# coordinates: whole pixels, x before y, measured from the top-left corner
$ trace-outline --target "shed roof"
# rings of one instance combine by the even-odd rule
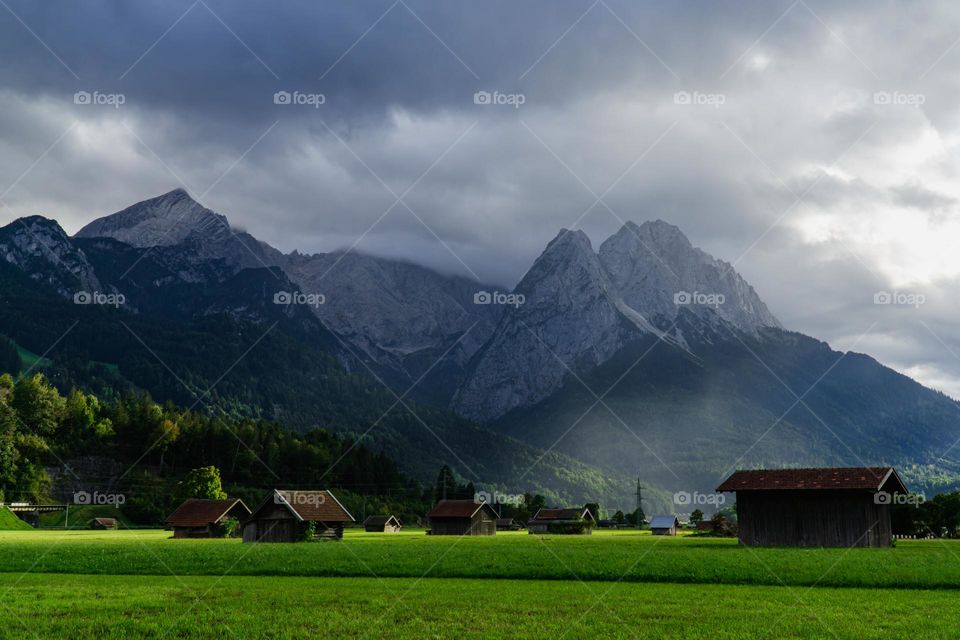
[[[114,526],[117,524],[117,520],[113,518],[98,517],[93,519],[96,523],[105,526]]]
[[[355,522],[353,517],[329,490],[283,490],[275,489],[267,499],[257,508],[252,517],[256,516],[264,507],[271,503],[284,505],[297,520],[310,522],[339,523]]]
[[[454,518],[471,518],[481,509],[485,508],[496,518],[497,514],[488,503],[467,499],[463,500],[440,500],[426,516],[431,519]]]
[[[883,490],[906,493],[907,489],[893,467],[854,467],[852,468],[816,468],[765,470],[746,470],[736,471],[717,488],[719,492],[742,491],[796,490],[863,490],[878,491]]]
[[[176,527],[202,527],[219,521],[227,515],[235,507],[239,505],[241,518],[249,515],[250,511],[240,499],[187,499],[165,520],[168,525]]]
[[[399,520],[394,515],[370,515],[364,522],[364,526],[385,526],[392,521],[394,526],[399,526],[400,524]]]
[[[658,529],[662,528],[667,529],[675,527],[679,524],[677,517],[672,515],[659,515],[652,518],[649,525],[651,529]]]
[[[585,508],[558,508],[554,509],[540,508],[531,520],[535,521],[546,522],[566,520],[593,519],[593,517],[589,510]]]

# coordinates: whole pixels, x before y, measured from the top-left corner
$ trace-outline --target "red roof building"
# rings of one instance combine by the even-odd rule
[[[195,538],[218,537],[222,532],[221,528],[226,520],[232,518],[238,521],[243,521],[250,515],[250,511],[240,499],[188,499],[177,508],[166,520],[166,525],[174,529],[174,538]]]

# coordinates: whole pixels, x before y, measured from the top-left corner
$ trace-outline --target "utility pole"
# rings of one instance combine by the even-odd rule
[[[637,527],[639,530],[642,526],[641,513],[642,515],[642,487],[638,476],[636,487],[636,509]]]

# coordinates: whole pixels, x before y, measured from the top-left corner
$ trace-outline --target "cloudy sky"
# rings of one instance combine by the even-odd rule
[[[218,0],[90,3],[0,0],[0,223],[33,213],[55,218],[71,233],[94,218],[180,186],[242,228],[284,250],[323,251],[345,247],[417,261],[494,283],[512,286],[559,228],[582,228],[597,244],[628,220],[662,219],[679,226],[697,246],[734,264],[786,326],[825,340],[836,348],[863,351],[935,388],[960,398],[960,219],[958,215],[960,156],[960,7],[950,2],[636,2],[623,0],[440,2],[377,0],[268,3]],[[880,291],[895,293],[894,304],[874,304]]]

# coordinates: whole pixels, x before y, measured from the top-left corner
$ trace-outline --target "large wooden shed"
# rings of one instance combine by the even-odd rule
[[[342,539],[344,525],[355,521],[352,516],[330,491],[322,490],[303,491],[299,490],[274,490],[270,496],[254,511],[243,527],[243,542],[294,542],[306,540],[311,537],[315,539]]]
[[[240,499],[187,499],[166,520],[167,526],[173,528],[175,538],[206,538],[220,536],[219,529],[227,519],[233,518],[240,522],[246,520],[250,516],[250,511]]]
[[[427,517],[430,524],[430,535],[495,535],[498,515],[488,503],[469,500],[440,500]]]
[[[893,467],[863,467],[859,468],[826,468],[736,471],[716,489],[720,492],[736,492],[739,540],[743,545],[822,547],[886,547],[891,545],[891,496],[907,493],[907,489]]]

